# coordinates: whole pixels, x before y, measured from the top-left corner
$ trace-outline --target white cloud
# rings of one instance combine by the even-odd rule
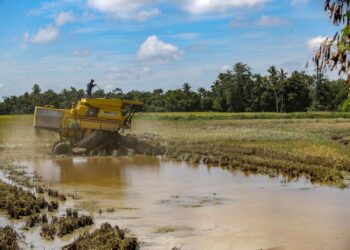
[[[312,38],[308,40],[307,45],[308,43],[308,48],[311,50],[317,50],[320,46],[323,41],[327,38],[326,36],[322,37],[324,36],[319,36]]]
[[[181,59],[183,55],[183,52],[176,46],[169,43],[166,43],[160,40],[157,36],[153,35],[154,36],[149,36],[141,45],[137,54],[137,58],[141,61],[151,63],[169,63],[169,62]]]
[[[0,84],[0,88],[4,87],[2,86],[4,85]]]
[[[149,67],[145,66],[143,67],[120,68],[114,67],[112,68],[106,72],[105,71],[104,77],[105,79],[110,80],[123,80],[134,79],[138,79],[142,76],[146,75],[151,74],[151,70]]]
[[[78,71],[88,68],[92,67],[92,64],[88,62],[85,61],[83,62],[79,65],[74,67],[74,70]]]
[[[39,29],[36,34],[35,34],[31,37],[28,32],[25,32],[23,38],[24,42],[41,43],[48,43],[53,41],[57,39],[59,35],[60,31],[59,28],[67,23],[72,22],[76,19],[72,13],[73,12],[65,12],[63,11],[56,15],[53,26],[52,24],[51,24]]]
[[[261,17],[256,23],[257,25],[262,26],[280,26],[287,25],[288,23],[288,21],[282,18],[273,16],[261,16]]]
[[[58,28],[51,25],[48,25],[47,27],[39,29],[37,33],[29,40],[33,42],[34,43],[47,43],[53,41],[57,39],[59,35],[59,31]],[[25,35],[25,38],[29,39],[29,35]]]
[[[231,70],[231,66],[229,65],[223,65],[220,72],[226,72],[230,70]]]
[[[85,49],[86,50],[81,50],[77,49],[73,51],[72,54],[73,56],[78,57],[83,57],[91,55],[91,50]]]
[[[153,0],[135,0],[131,1],[127,0],[88,0],[88,6],[99,11],[110,15],[111,17],[121,19],[135,19],[141,21],[143,21],[159,14],[160,14],[160,10],[157,8],[151,5],[157,1]]]
[[[31,15],[41,15],[41,14],[50,12],[56,10],[61,7],[63,3],[59,1],[52,1],[50,2],[45,2],[38,8],[30,10],[29,13]]]
[[[244,7],[253,8],[264,4],[269,1],[267,0],[181,0],[176,4],[179,4],[182,9],[193,14],[215,13],[216,12],[225,12],[233,8]]]
[[[192,14],[202,14],[211,13],[226,12],[236,8],[252,8],[261,6],[270,1],[271,0],[176,0],[178,1],[170,0],[132,0],[134,1],[126,0],[88,0],[87,2],[89,7],[99,11],[105,13],[114,18],[121,19],[134,19],[143,21],[161,13],[160,9],[155,5],[163,2],[177,5],[181,9]]]
[[[160,14],[161,13],[159,9],[157,8],[152,8],[148,10],[143,10],[139,12],[136,14],[136,18],[141,21],[144,21],[154,16],[156,16]]]
[[[63,12],[65,11],[61,12],[57,15],[55,19],[55,23],[57,26],[61,26],[67,23],[72,22],[76,19],[75,18],[72,12]]]

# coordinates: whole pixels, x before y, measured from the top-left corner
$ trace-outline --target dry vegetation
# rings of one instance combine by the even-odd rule
[[[78,216],[78,211],[69,209],[67,209],[66,214],[66,216],[58,217],[60,218],[53,216],[50,223],[44,223],[41,228],[41,236],[47,239],[52,240],[53,240],[56,235],[60,237],[64,237],[63,236],[71,233],[80,228],[91,225],[93,224],[93,220],[91,216],[83,215]]]
[[[165,119],[172,114],[159,114],[159,119],[137,119],[133,125],[133,132],[138,134],[147,133],[159,134],[163,138],[163,142],[167,149],[167,155],[172,158],[191,161],[195,163],[203,162],[207,164],[242,170],[248,173],[258,173],[267,174],[271,176],[282,175],[288,180],[296,179],[303,176],[315,183],[319,183],[341,187],[346,187],[348,183],[350,170],[350,149],[347,144],[347,137],[350,133],[350,120],[342,118],[336,119],[248,119],[212,119],[212,114],[208,113],[209,118],[205,120],[205,113],[200,115],[201,119],[188,119],[190,114],[186,114],[185,118],[177,119]],[[334,140],[334,138],[344,138],[341,140]]]
[[[308,115],[301,114],[296,117],[287,119],[280,115],[274,119],[269,119],[271,114],[245,114],[242,120],[241,114],[199,113],[192,114],[182,113],[164,113],[139,115],[134,122],[132,132],[138,135],[145,140],[152,138],[159,144],[164,146],[166,155],[171,158],[216,166],[253,173],[266,174],[272,176],[282,175],[288,180],[297,179],[302,176],[307,178],[312,182],[345,188],[349,184],[350,174],[350,118],[327,118],[330,114],[318,114],[322,119],[301,118]],[[41,234],[44,238],[52,239],[56,236],[60,237],[77,229],[93,223],[92,218],[87,216],[78,216],[77,212],[68,210],[66,216],[48,218],[46,213],[57,209],[60,202],[64,202],[68,197],[42,184],[35,173],[28,173],[23,169],[7,163],[13,160],[51,157],[49,153],[51,143],[57,139],[57,135],[52,133],[45,133],[40,136],[36,135],[32,127],[32,116],[1,116],[0,121],[0,170],[10,183],[0,182],[0,209],[7,213],[11,218],[22,218],[26,221],[25,226],[29,228],[41,225]],[[126,249],[137,249],[138,245],[136,238],[129,236],[125,236],[125,231],[105,223],[101,228],[89,233],[85,233],[64,248],[72,249],[100,249],[101,244],[107,248]],[[18,245],[18,235],[11,227],[0,228],[0,250],[2,244],[9,244],[14,250]],[[42,195],[53,200],[47,202]],[[255,119],[265,115],[264,119]],[[167,229],[160,229],[160,231],[170,231]]]
[[[131,236],[126,236],[126,233],[124,229],[121,229],[117,226],[113,228],[109,223],[103,223],[100,228],[96,230],[91,233],[86,233],[82,235],[72,243],[62,248],[67,250],[88,249],[106,249],[104,250],[111,249],[130,250],[134,250],[138,249],[138,243],[136,238]]]
[[[142,135],[146,133],[160,135],[161,139],[155,137],[157,142],[161,141],[166,148],[168,157],[191,161],[195,163],[202,162],[207,164],[242,170],[248,173],[261,173],[275,176],[280,174],[291,180],[303,176],[315,183],[319,183],[341,187],[348,185],[350,166],[350,154],[348,137],[350,133],[350,121],[348,113],[336,113],[324,112],[279,114],[269,113],[153,113],[139,114],[134,121],[131,133]],[[32,128],[32,116],[0,116],[0,155],[9,159],[28,158],[38,158],[49,157],[50,146],[57,138],[57,134],[47,132],[37,136]]]
[[[25,171],[18,171],[16,166],[0,162],[0,171],[6,175],[6,180],[12,183],[7,183],[0,179],[0,211],[6,211],[9,217],[15,219],[25,219],[25,226],[20,229],[25,230],[41,225],[40,235],[47,240],[53,240],[56,236],[61,237],[72,233],[76,230],[93,224],[93,217],[86,215],[79,215],[77,210],[67,209],[65,216],[58,217],[54,215],[49,219],[45,212],[52,212],[58,209],[59,202],[55,200],[50,201],[46,201],[42,194],[47,191],[47,197],[52,197],[61,201],[65,201],[66,197],[54,190],[42,187],[39,182],[33,182],[31,176]],[[138,249],[138,243],[136,238],[132,236],[126,235],[126,231],[122,230],[117,227],[113,228],[107,223],[100,228],[92,233],[85,233],[72,243],[65,248],[68,249],[100,249],[104,247],[107,249],[122,249],[129,250]],[[11,226],[5,226],[4,228],[0,227],[0,249],[21,249],[19,244],[22,237]],[[20,179],[20,182],[10,180],[11,175],[9,174],[11,167],[17,172],[15,180]],[[24,179],[28,187],[19,187]],[[23,239],[23,244],[27,246]]]
[[[195,163],[202,162],[207,164],[242,170],[248,173],[261,173],[275,176],[280,174],[291,180],[303,176],[315,183],[319,183],[341,187],[345,187],[348,183],[350,168],[350,152],[347,138],[350,134],[350,121],[348,113],[297,113],[285,114],[263,113],[153,113],[139,114],[134,121],[131,133],[142,135],[146,133],[160,135],[162,139],[156,138],[157,142],[161,141],[166,148],[168,157],[191,161]],[[47,132],[37,136],[32,128],[32,116],[0,116],[0,157],[12,159],[49,157],[50,146],[57,138],[57,134]]]
[[[331,119],[350,118],[350,113],[346,112],[305,112],[283,113],[263,112],[253,113],[246,112],[242,113],[216,112],[172,112],[170,113],[165,112],[161,113],[147,113],[137,114],[136,119],[147,120],[236,120],[265,119]]]
[[[10,218],[20,219],[23,216],[30,216],[40,212],[43,209],[47,208],[49,204],[43,197],[37,197],[29,191],[24,190],[23,188],[14,186],[6,183],[0,180],[0,210],[5,210]]]
[[[67,209],[65,216],[57,217],[55,213],[59,206],[60,202],[64,202],[67,198],[64,194],[52,189],[47,185],[41,182],[40,177],[24,168],[15,164],[15,160],[23,159],[44,158],[51,157],[48,153],[52,142],[57,139],[57,135],[50,133],[45,133],[41,136],[37,136],[34,132],[32,126],[32,116],[2,116],[0,119],[0,170],[1,174],[0,187],[0,212],[6,212],[9,218],[19,219],[19,221],[25,221],[24,226],[18,230],[26,230],[40,225],[40,235],[45,239],[49,240],[72,233],[78,229],[93,224],[93,218],[86,215],[79,215],[76,210]],[[104,230],[91,233],[94,238],[88,239],[88,232],[77,239],[79,240],[66,247],[69,249],[100,249],[106,242],[117,249],[138,249],[138,244],[136,238],[125,234],[125,230],[119,230],[119,227],[109,229],[104,226]],[[0,229],[0,249],[22,249],[19,244],[27,246],[25,240],[21,241],[20,235],[10,225]],[[50,219],[47,212],[53,212]],[[96,245],[90,245],[91,242]]]
[[[19,234],[11,227],[10,226],[6,226],[4,227],[0,227],[0,249],[8,249],[15,250],[20,249],[18,243],[18,241],[20,238]]]

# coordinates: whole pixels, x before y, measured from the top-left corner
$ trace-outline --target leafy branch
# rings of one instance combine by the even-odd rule
[[[350,83],[350,59],[349,55],[350,49],[350,0],[326,0],[324,8],[329,14],[329,18],[332,20],[333,24],[337,26],[341,25],[343,27],[331,38],[326,38],[321,44],[319,49],[316,53],[314,57],[314,61],[316,65],[318,70],[325,70],[327,67],[333,70],[337,67],[339,75],[343,73],[348,75],[348,83]]]

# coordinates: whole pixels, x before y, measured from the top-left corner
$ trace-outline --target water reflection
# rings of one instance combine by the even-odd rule
[[[35,160],[26,162],[22,162],[22,164],[28,166],[39,173],[43,178],[51,183],[70,184],[84,185],[87,184],[97,186],[116,185],[120,188],[126,185],[128,178],[128,172],[135,168],[139,170],[143,169],[147,169],[147,171],[155,172],[159,171],[160,163],[160,159],[155,157],[148,157],[138,156],[136,157],[96,157],[86,158],[82,157],[72,158],[61,158],[45,160]]]
[[[163,161],[159,158],[138,156],[134,157],[70,158],[32,161],[23,163],[39,173],[43,180],[51,183],[63,193],[76,192],[81,196],[80,200],[74,201],[75,205],[95,214],[96,226],[106,221],[128,228],[138,235],[143,244],[143,249],[170,249],[175,246],[185,249],[268,249],[274,247],[278,249],[349,249],[350,215],[350,191],[331,188],[314,186],[303,180],[288,184],[281,183],[281,179],[271,179],[266,176],[254,175],[246,176],[240,172],[230,172],[217,167],[209,168],[204,165],[192,165],[182,162]],[[107,213],[106,208],[115,208],[115,212]],[[98,212],[100,208],[104,211],[100,216]],[[162,234],[162,229],[171,230]]]

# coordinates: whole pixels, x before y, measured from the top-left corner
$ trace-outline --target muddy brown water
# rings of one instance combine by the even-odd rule
[[[35,160],[20,163],[37,171],[44,181],[64,193],[73,193],[81,198],[77,200],[68,200],[60,209],[60,213],[64,213],[64,208],[73,206],[94,215],[96,226],[107,221],[114,225],[125,227],[135,233],[141,242],[142,249],[169,249],[176,247],[185,249],[350,249],[350,191],[312,185],[305,180],[285,184],[278,178],[272,179],[266,176],[254,175],[247,176],[240,172],[232,172],[216,167],[210,168],[204,165],[192,165],[182,162],[164,161],[160,158],[140,156],[135,157],[71,158]],[[55,249],[70,242],[82,231],[51,242],[41,241],[38,228],[26,233],[27,239],[35,248]],[[15,223],[0,216],[0,224]],[[114,212],[105,212],[109,208],[113,208]],[[101,208],[102,214],[98,213]]]

